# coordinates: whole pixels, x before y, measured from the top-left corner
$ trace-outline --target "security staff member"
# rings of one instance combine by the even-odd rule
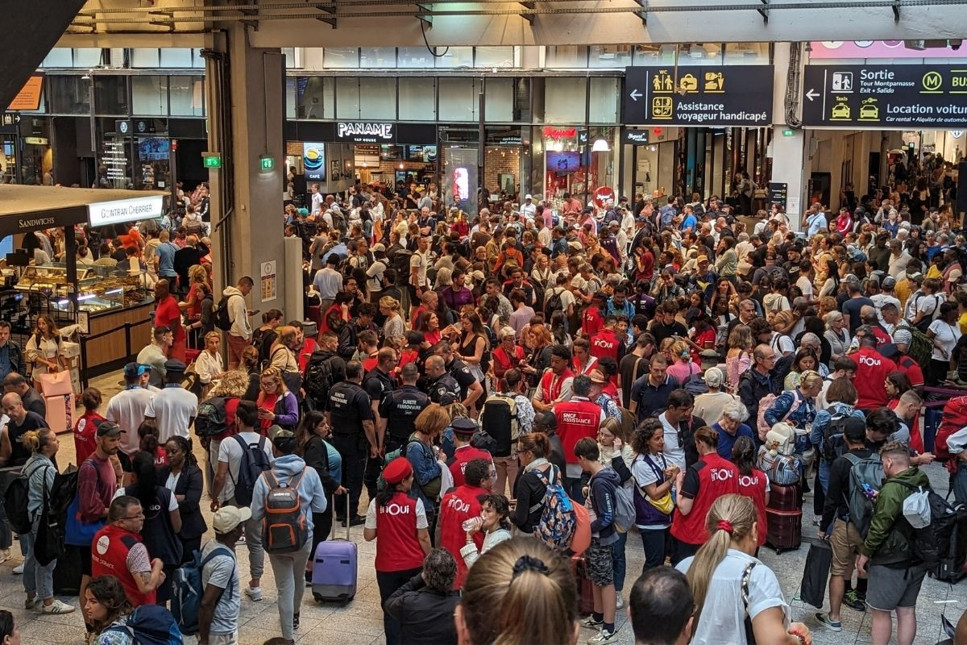
[[[415,363],[410,363],[401,367],[400,374],[402,382],[401,387],[386,394],[379,405],[379,415],[383,422],[385,431],[384,440],[385,453],[389,453],[401,447],[415,430],[414,423],[416,417],[430,402],[430,397],[415,386],[419,377],[419,371]]]
[[[391,347],[384,347],[377,352],[377,365],[365,374],[363,387],[370,399],[376,433],[378,449],[377,454],[368,458],[365,468],[364,481],[370,498],[376,497],[378,480],[382,467],[382,456],[385,452],[385,433],[386,425],[379,413],[379,406],[383,399],[394,387],[390,374],[397,364],[399,360],[397,351]]]
[[[433,347],[435,354],[443,359],[447,371],[460,386],[458,401],[462,402],[465,407],[470,410],[475,401],[481,398],[484,394],[483,387],[463,361],[455,357],[449,342],[443,341]]]
[[[357,513],[367,456],[378,456],[378,443],[370,398],[362,388],[362,364],[358,361],[350,361],[346,367],[346,380],[331,387],[326,413],[327,421],[333,430],[332,443],[342,458],[342,485],[348,489],[350,517],[343,517],[342,522],[354,526],[364,524],[365,518]],[[338,519],[346,513],[346,498],[339,494],[334,502]]]
[[[426,370],[428,385],[428,394],[431,402],[445,405],[461,400],[461,388],[457,381],[446,369],[444,359],[438,355],[433,355],[426,360]]]

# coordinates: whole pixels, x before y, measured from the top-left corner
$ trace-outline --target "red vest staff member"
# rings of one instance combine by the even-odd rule
[[[465,482],[465,469],[471,460],[480,459],[484,460],[493,467],[493,460],[490,452],[475,447],[470,444],[471,440],[479,428],[475,420],[464,417],[458,417],[452,420],[451,426],[455,445],[454,460],[449,467],[455,486],[462,486]],[[453,555],[460,563],[459,550]]]
[[[516,331],[511,327],[504,327],[500,332],[500,342],[492,353],[494,374],[498,380],[502,381],[506,372],[511,369],[518,369],[525,358],[524,348],[516,343]],[[497,388],[503,392],[503,385]]]
[[[574,376],[572,388],[573,395],[570,401],[557,404],[553,409],[557,422],[557,433],[562,442],[566,466],[565,479],[568,492],[572,499],[581,503],[585,502],[581,484],[582,470],[574,451],[574,447],[581,438],[596,438],[599,427],[606,417],[602,408],[588,398],[591,386],[590,378],[584,375]]]
[[[696,431],[694,439],[699,456],[698,462],[688,467],[687,472],[679,472],[676,482],[677,501],[670,533],[675,540],[672,546],[672,563],[676,564],[685,558],[694,555],[707,539],[706,517],[714,501],[726,494],[739,494],[739,473],[734,465],[717,454],[718,434],[712,429],[705,425]]]
[[[604,327],[601,331],[592,338],[590,344],[590,354],[598,359],[606,357],[611,358],[617,362],[619,358],[619,350],[621,343],[614,329],[617,324],[617,317],[610,315],[605,318]]]
[[[732,461],[736,466],[739,472],[738,481],[739,494],[751,498],[756,508],[757,520],[757,544],[760,548],[766,541],[768,527],[766,509],[770,494],[770,484],[767,476],[763,471],[755,468],[756,451],[752,439],[748,437],[739,437],[735,442],[732,449]]]
[[[431,546],[426,512],[422,500],[410,497],[408,493],[412,487],[414,478],[412,465],[405,457],[398,457],[388,464],[383,471],[383,478],[387,484],[386,488],[378,493],[368,507],[364,529],[364,540],[369,541],[377,539],[375,560],[376,576],[382,604],[399,588],[420,572],[425,555],[430,552]],[[402,645],[400,623],[384,612],[384,629],[387,645]]]
[[[856,336],[859,340],[860,349],[849,356],[857,365],[853,383],[857,390],[858,396],[857,408],[867,412],[877,408],[886,406],[889,398],[885,388],[885,381],[888,375],[897,369],[896,363],[885,357],[876,350],[877,341],[870,328],[864,325],[859,327],[856,332]]]
[[[164,582],[163,563],[159,558],[151,560],[140,535],[145,518],[141,503],[134,497],[123,495],[114,500],[110,506],[107,525],[96,533],[92,542],[92,578],[110,574],[118,579],[133,607],[156,603],[156,589]]]
[[[571,352],[565,345],[552,345],[551,350],[550,369],[545,371],[538,385],[534,400],[532,402],[536,412],[553,411],[554,404],[570,400],[572,384],[574,374],[569,368],[571,361]]]
[[[172,330],[174,335],[173,343],[168,352],[168,358],[175,358],[182,361],[186,361],[186,334],[182,323],[181,312],[176,298],[170,294],[168,281],[163,279],[157,282],[154,293],[156,306],[154,316],[154,327],[166,327]]]
[[[457,573],[454,583],[453,589],[458,590],[462,588],[468,571],[468,567],[460,554],[461,549],[468,543],[467,532],[462,526],[467,520],[481,517],[482,505],[479,498],[488,495],[493,481],[491,474],[494,468],[488,459],[474,459],[466,465],[466,483],[452,490],[443,497],[440,506],[440,546],[450,552],[457,562]],[[481,530],[473,534],[473,541],[478,552],[483,546],[485,536]]]
[[[581,316],[581,334],[587,338],[591,338],[597,334],[604,326],[604,319],[601,313],[601,309],[607,301],[607,296],[602,292],[596,292],[592,298],[591,304],[584,311]]]

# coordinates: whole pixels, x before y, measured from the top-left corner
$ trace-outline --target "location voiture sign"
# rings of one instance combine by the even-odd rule
[[[816,126],[881,129],[922,128],[967,129],[967,61],[960,65],[807,65],[804,76],[803,125]]]
[[[769,126],[772,121],[773,87],[773,67],[768,65],[731,66],[696,66],[664,67],[626,67],[622,123],[632,125],[710,126],[715,127],[750,126]]]

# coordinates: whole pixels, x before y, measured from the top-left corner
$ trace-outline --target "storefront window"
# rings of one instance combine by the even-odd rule
[[[399,120],[404,121],[436,121],[436,109],[434,79],[426,77],[399,77],[398,82],[399,90]]]
[[[473,66],[473,47],[450,47],[438,51],[434,61],[436,69],[449,69],[463,67],[469,68]]]
[[[506,47],[475,47],[474,66],[478,68],[514,68],[514,46],[508,46]]]
[[[358,48],[325,48],[323,55],[323,67],[326,69],[355,69],[359,67]]]
[[[545,65],[546,69],[573,69],[577,68],[582,69],[588,67],[588,48],[585,46],[549,46],[546,48]]]
[[[544,110],[544,118],[546,123],[584,123],[586,114],[587,82],[586,77],[547,77],[545,81]]]
[[[85,79],[79,76],[48,76],[46,80],[50,99],[51,112],[57,114],[74,114],[86,115],[90,113],[90,79]]]
[[[592,123],[616,123],[618,119],[618,110],[619,78],[590,77],[590,97],[588,121]]]
[[[297,118],[311,120],[335,118],[335,110],[334,79],[330,77],[298,77],[296,85],[296,92]]]
[[[518,78],[514,80],[514,121],[519,122],[530,122],[532,113],[531,104],[531,79],[527,78]]]
[[[383,69],[396,67],[396,49],[392,47],[365,47],[360,49],[360,68],[376,68]]]
[[[487,122],[509,122],[514,121],[514,79],[508,78],[487,78],[485,86],[485,116]]]
[[[366,119],[387,120],[396,120],[396,84],[392,80],[381,77],[360,77],[359,84],[360,118]]]
[[[476,104],[478,100],[475,79],[463,77],[442,77],[438,79],[439,89],[439,121],[473,122],[476,118]]]
[[[204,78],[200,76],[171,76],[169,81],[170,89],[170,113],[174,115],[195,116],[204,116],[205,103],[204,96]]]
[[[544,175],[544,198],[550,202],[552,208],[560,208],[564,193],[581,194],[585,191],[586,171],[586,160],[579,144],[579,128],[572,126],[545,126],[540,130],[541,146],[535,146],[535,175],[538,171],[538,164]]]
[[[631,65],[632,57],[632,45],[602,45],[600,46],[591,46],[589,50],[588,68],[623,68]]]
[[[168,115],[168,76],[132,76],[132,115]]]
[[[97,114],[110,115],[127,115],[128,109],[126,78],[122,76],[95,76],[94,80],[95,110]]]

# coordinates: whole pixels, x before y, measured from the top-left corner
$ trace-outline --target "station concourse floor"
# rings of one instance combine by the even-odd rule
[[[360,525],[350,530],[351,539],[359,545],[358,591],[354,600],[346,605],[316,604],[308,588],[303,601],[300,630],[296,634],[296,641],[316,645],[376,645],[384,643],[381,609],[373,564],[376,542],[364,542]],[[842,612],[843,632],[834,633],[823,627],[813,615],[819,610],[792,598],[797,594],[809,545],[804,541],[801,549],[778,554],[765,546],[760,552],[760,559],[777,574],[786,600],[792,606],[792,619],[804,622],[813,631],[813,642],[819,645],[861,644],[870,642],[870,614],[856,612],[844,606]],[[24,593],[20,576],[13,575],[12,570],[21,560],[18,544],[14,543],[11,559],[0,565],[0,607],[12,612],[21,631],[25,645],[73,645],[84,643],[84,629],[80,613],[48,616],[26,611],[23,607]],[[916,645],[933,645],[944,638],[941,633],[941,612],[955,624],[967,605],[967,580],[953,586],[927,577],[924,582],[917,604],[918,630]],[[274,579],[268,557],[261,583],[264,600],[256,603],[242,596],[239,641],[241,645],[260,645],[272,637],[280,636]],[[634,533],[628,537],[626,549],[627,573],[624,594],[626,602],[633,582],[640,573],[644,560],[640,538]],[[91,385],[100,389],[106,404],[110,396],[121,390],[121,375],[119,371],[92,380]],[[931,464],[925,468],[936,490],[945,495],[948,488],[946,471],[940,466]],[[617,623],[620,645],[633,645],[634,638],[624,610],[618,610]],[[815,537],[812,495],[807,493],[804,508],[804,536]],[[68,434],[61,437],[58,461],[63,464],[74,463],[74,445]],[[247,585],[249,568],[245,545],[238,545],[237,550],[241,584]],[[594,631],[581,628],[578,644],[595,635]],[[345,537],[345,528],[334,526],[335,535]],[[211,515],[206,502],[201,505],[209,521]],[[64,601],[78,605],[77,598],[61,597]],[[204,451],[198,446],[195,453],[204,460]],[[193,636],[184,640],[190,645],[196,642]]]

